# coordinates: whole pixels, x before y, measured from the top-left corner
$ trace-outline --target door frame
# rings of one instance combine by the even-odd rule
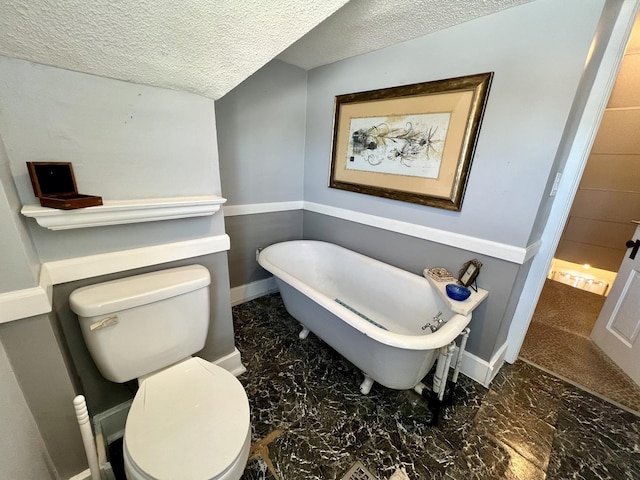
[[[556,171],[562,174],[542,233],[540,249],[531,261],[531,265],[519,300],[513,316],[507,340],[506,361],[512,364],[517,358],[536,307],[554,255],[564,228],[586,164],[619,70],[640,5],[640,0],[606,0],[600,21],[574,102],[574,108],[578,109],[581,102],[584,106],[581,113],[571,112],[564,133],[574,131],[560,143],[559,151],[561,164]],[[600,61],[597,65],[590,61],[592,55],[599,50],[604,50]],[[612,25],[608,36],[601,31],[605,24]]]

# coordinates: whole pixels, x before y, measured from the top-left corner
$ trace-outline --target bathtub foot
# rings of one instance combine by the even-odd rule
[[[365,377],[363,382],[362,382],[360,386],[360,390],[363,395],[367,395],[370,391],[374,383],[374,381],[372,378],[365,374],[364,377]]]
[[[299,334],[299,338],[302,340],[306,339],[308,336],[310,332],[309,328],[303,327]]]

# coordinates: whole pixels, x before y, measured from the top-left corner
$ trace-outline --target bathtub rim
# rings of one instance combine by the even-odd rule
[[[292,240],[276,243],[262,249],[258,257],[258,264],[277,278],[286,283],[343,320],[352,327],[367,336],[381,343],[394,347],[412,350],[429,350],[439,348],[447,345],[460,335],[462,331],[470,322],[472,318],[471,312],[466,316],[456,313],[436,332],[419,335],[401,334],[380,328],[365,320],[326,295],[315,289],[274,263],[269,258],[269,252],[289,246],[320,245],[324,248],[331,248],[343,250],[364,260],[379,263],[403,276],[408,275],[423,283],[426,288],[437,293],[425,278],[381,261],[335,244],[328,242],[313,240]],[[444,308],[450,308],[445,303]]]

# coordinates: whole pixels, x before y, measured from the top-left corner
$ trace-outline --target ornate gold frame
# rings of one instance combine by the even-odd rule
[[[475,75],[336,96],[335,101],[334,127],[329,187],[456,211],[460,211],[493,74],[489,72]],[[404,118],[429,119],[443,113],[447,114],[446,138],[438,141],[442,146],[436,154],[437,175],[429,177],[377,171],[372,167],[358,170],[347,166],[347,162],[353,162],[356,141],[352,123],[383,118],[402,122]],[[398,142],[402,141],[406,151],[409,128],[390,139],[378,135],[363,148],[388,148],[388,164],[401,154]],[[428,133],[411,132],[411,141],[416,150],[430,143],[430,129]]]

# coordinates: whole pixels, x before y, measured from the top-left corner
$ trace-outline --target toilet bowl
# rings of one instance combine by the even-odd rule
[[[196,357],[172,366],[143,380],[131,406],[126,422],[123,452],[125,472],[129,480],[179,479],[184,480],[228,480],[240,478],[247,461],[250,445],[249,403],[241,383],[228,371]]]
[[[209,293],[210,275],[206,267],[191,265],[121,279],[80,288],[72,292],[69,300],[71,308],[78,316],[85,342],[101,374],[110,381],[121,383],[138,378],[139,386],[126,420],[123,447],[124,468],[128,480],[238,480],[242,475],[249,455],[251,431],[248,399],[242,385],[233,374],[200,358],[191,356],[204,348],[209,324]]]

